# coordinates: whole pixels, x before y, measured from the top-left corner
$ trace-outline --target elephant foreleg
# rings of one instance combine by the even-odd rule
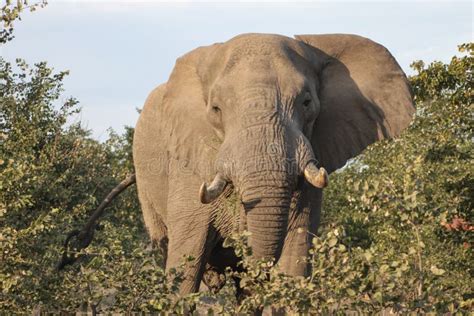
[[[212,225],[212,210],[210,205],[201,204],[198,198],[199,187],[201,181],[191,176],[176,175],[169,190],[168,201],[168,252],[166,268],[168,272],[173,268],[178,268],[184,264],[184,280],[180,287],[180,294],[186,294],[198,291],[204,270],[212,249],[215,244],[216,236],[216,232]],[[190,258],[185,264],[185,257]]]
[[[293,205],[290,214],[287,236],[286,236],[281,256],[278,262],[278,265],[282,272],[295,276],[305,276],[310,272],[308,265],[304,259],[308,256],[311,245],[312,237],[316,233],[319,222],[322,198],[322,190],[311,187],[305,183],[299,197],[295,196],[294,200],[298,202]]]
[[[201,280],[205,269],[206,263],[209,257],[211,247],[207,246],[214,240],[215,233],[207,228],[203,229],[198,229],[194,228],[192,233],[188,236],[182,231],[178,231],[170,234],[168,249],[168,259],[166,267],[167,273],[173,268],[178,268],[183,267],[184,279],[180,287],[180,294],[187,294],[198,291]]]

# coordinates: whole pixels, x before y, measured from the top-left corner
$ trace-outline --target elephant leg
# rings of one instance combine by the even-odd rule
[[[172,268],[176,268],[183,264],[185,257],[192,257],[191,261],[186,263],[184,269],[184,280],[180,287],[180,294],[186,294],[198,291],[205,267],[211,252],[216,242],[217,236],[216,230],[212,226],[212,205],[205,205],[201,204],[198,197],[201,180],[197,179],[191,175],[187,176],[181,174],[180,177],[175,177],[174,181],[170,181],[168,201],[168,215],[167,222],[169,242],[168,243],[168,257],[166,267],[167,272]]]
[[[185,257],[190,257],[192,258],[190,262],[185,263],[184,268],[184,280],[180,287],[180,294],[184,295],[198,291],[210,252],[210,247],[209,246],[214,238],[214,232],[203,229],[194,229],[190,236],[183,236],[183,232],[177,229],[174,234],[172,232],[170,235],[168,247],[168,258],[166,267],[167,273],[173,268],[177,268],[185,262]]]
[[[308,255],[313,235],[316,234],[319,223],[322,200],[322,190],[311,186],[305,182],[301,191],[296,193],[293,206],[290,211],[289,217],[288,231],[285,240],[281,256],[278,262],[278,266],[282,272],[295,276],[305,276],[310,273],[308,265],[304,260]]]

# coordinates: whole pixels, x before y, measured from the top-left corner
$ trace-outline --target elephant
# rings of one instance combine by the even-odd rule
[[[298,35],[293,38],[279,35],[250,33],[237,36],[225,42],[197,48],[177,59],[168,81],[155,88],[147,98],[135,129],[133,151],[137,187],[145,224],[151,239],[166,255],[166,269],[178,266],[185,255],[194,257],[194,261],[186,269],[180,292],[184,294],[197,291],[206,268],[210,266],[221,270],[236,263],[230,251],[222,246],[222,241],[233,232],[246,230],[250,232],[248,242],[255,258],[273,258],[281,272],[301,277],[308,273],[308,267],[301,258],[307,257],[310,246],[311,235],[316,233],[320,217],[323,189],[328,184],[328,176],[375,141],[397,137],[409,124],[415,109],[411,90],[405,74],[389,51],[381,45],[361,36],[346,34]]]
[[[235,268],[238,261],[232,249],[223,247],[223,241],[234,232],[249,231],[248,242],[254,258],[272,258],[279,270],[289,275],[306,276],[310,271],[303,259],[309,254],[312,237],[318,229],[324,187],[328,184],[328,176],[375,141],[396,137],[409,125],[415,110],[412,93],[407,78],[395,59],[385,47],[362,36],[347,34],[298,35],[293,38],[280,35],[251,33],[237,36],[225,42],[197,48],[178,59],[167,82],[160,85],[148,95],[136,125],[133,142],[134,175],[114,189],[94,214],[87,227],[92,227],[105,206],[120,192],[136,181],[144,222],[152,242],[164,254],[166,270],[179,266],[186,255],[195,259],[185,267],[180,294],[197,292],[206,271],[219,272],[228,267]],[[66,242],[75,234],[82,237],[86,247],[93,235],[84,231],[71,233]],[[66,265],[72,260],[64,252],[63,261]]]

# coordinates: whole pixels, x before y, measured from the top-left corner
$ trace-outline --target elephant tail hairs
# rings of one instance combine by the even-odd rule
[[[92,214],[84,227],[80,230],[72,230],[67,236],[64,243],[64,249],[61,260],[57,266],[57,270],[61,270],[66,266],[74,263],[78,259],[76,255],[80,250],[86,248],[91,242],[94,236],[94,232],[98,226],[98,220],[104,213],[105,208],[111,203],[113,199],[131,185],[136,183],[136,174],[131,174],[110,191],[106,197]],[[70,246],[70,242],[75,237],[77,238],[71,248]],[[74,249],[73,250],[72,254],[69,253],[70,248]]]

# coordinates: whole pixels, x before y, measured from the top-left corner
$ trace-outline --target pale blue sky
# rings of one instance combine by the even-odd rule
[[[16,38],[1,49],[1,55],[12,61],[17,57],[25,58],[29,64],[45,60],[58,71],[68,69],[71,73],[65,83],[65,96],[73,96],[78,99],[83,110],[79,119],[83,121],[85,126],[93,130],[93,136],[104,141],[107,137],[107,128],[111,127],[121,132],[124,124],[134,126],[138,117],[135,108],[141,107],[148,93],[157,85],[167,80],[176,58],[196,47],[226,40],[240,33],[252,32],[275,33],[291,36],[303,33],[353,33],[368,37],[384,45],[391,51],[405,71],[410,73],[409,64],[415,59],[448,61],[456,52],[457,44],[472,41],[472,22],[473,10],[471,1],[425,1],[411,2],[379,1],[363,2],[353,1],[281,3],[269,1],[264,3],[170,2],[165,3],[154,1],[60,1],[50,0],[48,6],[32,14],[24,14],[23,20],[16,24]]]

